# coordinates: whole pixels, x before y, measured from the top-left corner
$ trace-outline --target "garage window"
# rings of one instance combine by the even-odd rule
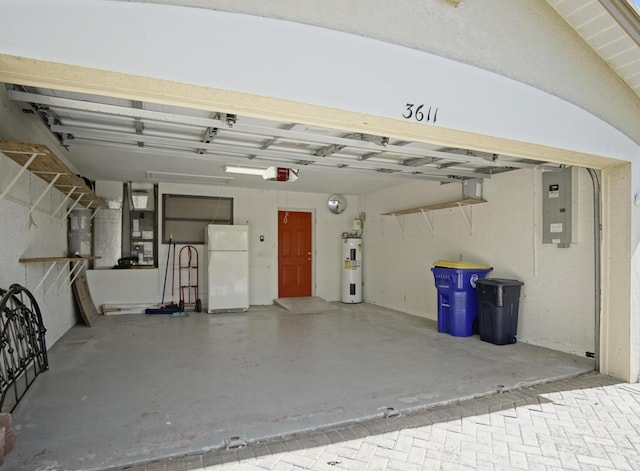
[[[210,224],[233,225],[233,198],[193,196],[183,195],[163,194],[163,243],[169,243],[169,238],[172,237],[172,242],[190,244],[204,244],[204,237],[205,227]]]

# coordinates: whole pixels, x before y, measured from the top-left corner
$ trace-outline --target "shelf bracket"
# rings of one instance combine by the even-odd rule
[[[457,205],[460,209],[460,210],[469,230],[470,235],[473,235],[472,230],[472,209],[473,208],[469,207],[469,216],[467,216],[467,215],[462,204],[458,203]]]
[[[93,211],[93,213],[90,218],[90,220],[93,220],[97,213],[97,212],[102,208],[98,207]],[[89,207],[90,207],[93,202],[91,203],[90,203]]]
[[[67,218],[71,212],[78,204],[84,195],[84,193],[81,193],[77,199],[72,205],[66,213],[63,219]]]
[[[35,293],[43,284],[45,280],[51,272],[57,263],[57,262],[54,261],[44,275],[36,287],[33,291]]]
[[[422,209],[420,210],[426,222],[426,223],[431,231],[432,235],[435,235],[435,221],[430,221],[426,211]]]
[[[56,215],[61,209],[70,197],[77,187],[78,186],[74,186],[65,196],[65,197],[61,203],[59,205],[52,215],[53,216],[55,217]]]
[[[78,260],[82,263],[74,262],[72,262],[72,269],[70,270],[69,277],[69,281],[67,285],[67,287],[71,286],[88,262],[88,261],[84,259],[82,260]]]
[[[404,237],[405,234],[404,227],[403,223],[401,223],[397,216],[394,214],[393,213],[393,217],[397,224],[403,237]],[[404,218],[403,221],[404,223]]]
[[[62,174],[58,173],[57,173],[53,179],[51,181],[47,187],[36,201],[31,207],[29,213],[30,214],[33,212],[40,202],[49,191],[51,190],[55,183]]]
[[[4,199],[4,197],[8,194],[11,189],[28,168],[29,166],[35,159],[39,155],[44,155],[39,153],[32,153],[29,159],[22,167],[15,176],[0,196],[0,200]]]
[[[61,277],[61,276],[65,271],[64,267],[58,271],[58,274],[53,282],[46,291],[44,295],[44,297],[46,297],[50,290],[55,286],[57,286],[58,281]]]
[[[18,263],[47,263],[51,262],[51,264],[42,278],[36,287],[32,292],[34,293],[43,286],[44,282],[58,263],[71,264],[68,268],[68,277],[66,280],[66,287],[70,286],[77,278],[85,267],[88,266],[89,261],[101,258],[97,256],[92,256],[90,257],[52,257],[30,258],[20,258]],[[62,275],[67,272],[64,266],[58,271],[58,274],[53,282],[44,293],[45,297],[54,286],[59,286],[59,281]]]

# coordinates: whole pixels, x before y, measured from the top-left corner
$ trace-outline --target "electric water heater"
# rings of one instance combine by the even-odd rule
[[[342,288],[342,294],[341,299],[343,303],[362,303],[362,239],[358,237],[345,237],[343,240],[343,265]]]

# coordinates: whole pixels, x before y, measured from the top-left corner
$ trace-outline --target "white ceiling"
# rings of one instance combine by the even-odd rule
[[[521,168],[530,168],[544,163],[501,155],[475,152],[465,149],[443,148],[423,143],[402,141],[389,136],[375,136],[334,130],[289,122],[280,122],[157,104],[38,88],[8,85],[8,98],[21,103],[22,108],[35,111],[69,151],[68,160],[83,174],[94,180],[150,182],[167,181],[275,189],[285,189],[283,182],[265,181],[259,176],[233,175],[224,172],[224,166],[229,164],[264,169],[271,166],[299,169],[298,181],[285,183],[287,191],[296,191],[356,194],[373,191],[411,180],[423,181],[456,182],[471,178],[487,179],[498,173]]]
[[[546,0],[567,22],[609,65],[629,86],[640,97],[640,13],[637,7],[633,6],[626,0]]]

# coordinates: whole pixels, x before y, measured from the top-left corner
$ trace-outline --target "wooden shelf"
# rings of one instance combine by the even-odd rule
[[[388,215],[397,216],[404,215],[421,212],[431,211],[450,208],[461,207],[483,203],[487,202],[486,200],[478,199],[463,199],[460,200],[436,204],[401,210],[392,211],[381,214],[384,215]]]
[[[74,262],[90,260],[96,260],[102,257],[96,256],[89,256],[87,257],[51,257],[29,258],[20,258],[18,263],[36,263],[59,262]]]
[[[87,208],[108,208],[106,202],[97,196],[85,183],[82,179],[77,176],[47,147],[43,145],[4,141],[0,141],[0,152],[24,167],[22,171],[27,170],[49,183],[68,197],[79,204]]]

